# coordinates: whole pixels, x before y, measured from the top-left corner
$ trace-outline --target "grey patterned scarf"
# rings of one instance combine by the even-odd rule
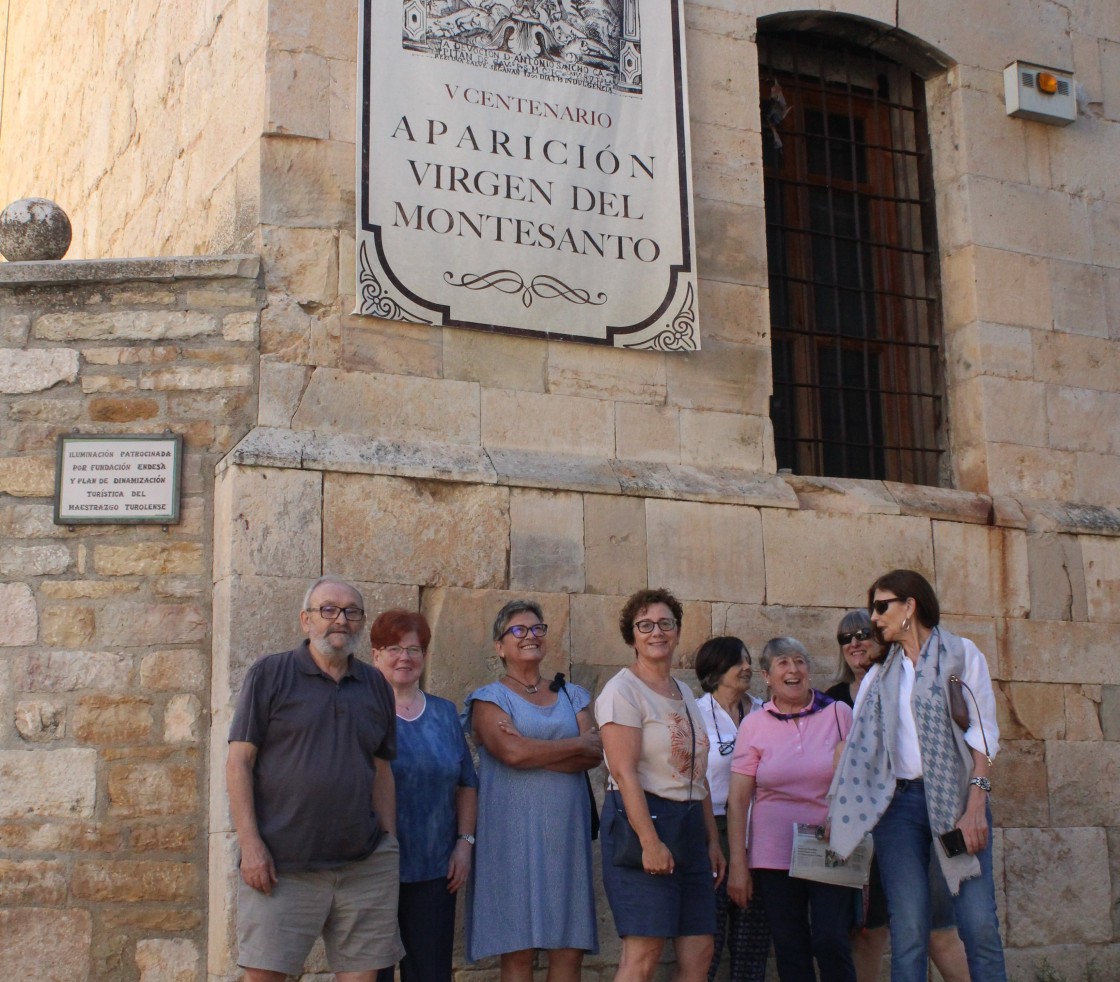
[[[972,763],[971,752],[949,714],[948,676],[963,673],[964,653],[960,637],[935,627],[919,655],[911,701],[919,742],[928,811],[935,852],[953,896],[959,893],[960,881],[980,875],[979,862],[974,855],[947,856],[937,836],[953,828],[965,808]],[[896,745],[903,649],[895,644],[872,682],[853,723],[830,789],[831,849],[846,858],[868,831],[872,830],[890,803],[896,786],[892,757]]]

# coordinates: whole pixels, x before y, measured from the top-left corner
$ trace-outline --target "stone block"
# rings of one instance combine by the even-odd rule
[[[1018,530],[997,529],[979,525],[934,521],[932,525],[934,553],[937,565],[936,588],[942,611],[946,613],[1017,617],[1026,616],[1031,610],[1028,577],[1028,555],[1026,534]]]
[[[193,824],[172,825],[158,824],[145,826],[138,823],[129,826],[129,849],[135,853],[161,852],[188,853],[194,849],[199,839],[199,827]]]
[[[1048,445],[1046,387],[1036,382],[985,376],[966,383],[968,388],[974,390],[979,412],[983,414],[983,432],[988,442],[1044,447]]]
[[[1001,735],[1001,749],[994,765],[993,780],[994,791],[991,797],[994,824],[1004,828],[1049,827],[1050,821],[1045,745],[1039,741],[1003,740]]]
[[[1076,454],[1074,500],[1093,505],[1108,506],[1115,502],[1115,489],[1120,483],[1120,457],[1110,455],[1091,453]]]
[[[34,644],[38,636],[39,622],[39,614],[35,599],[29,586],[23,583],[0,583],[0,647],[18,647]]]
[[[1004,867],[1007,897],[1007,933],[1009,945],[1016,946],[1047,944],[1090,944],[1112,941],[1110,880],[1107,865],[1100,860],[1107,852],[1107,840],[1104,828],[1068,828],[1022,829],[1004,829]],[[1062,870],[1065,875],[1054,877],[1054,870]]]
[[[1080,684],[1115,684],[1120,682],[1120,668],[1114,654],[1114,633],[1109,624],[1100,625],[1074,622],[1011,619],[1007,621],[1004,652],[1007,677],[1022,681],[1057,682]]]
[[[729,344],[711,340],[701,351],[677,353],[666,362],[668,392],[667,405],[689,409],[765,416],[769,414],[768,399],[772,389],[772,364],[769,344]]]
[[[80,648],[92,642],[96,632],[96,611],[90,606],[67,605],[46,607],[42,613],[41,640],[47,645],[65,648]]]
[[[1079,199],[1062,191],[1012,184],[986,176],[970,175],[962,180],[962,191],[973,215],[1000,215],[1000,220],[971,225],[973,239],[977,245],[1043,257],[1089,263],[1096,236],[1087,236],[1084,230],[1085,206]],[[979,285],[985,290],[989,284],[985,281]]]
[[[64,530],[53,524],[53,506],[49,504],[26,503],[20,502],[0,506],[0,535],[7,537],[21,539],[51,538],[66,534]],[[98,534],[97,526],[83,530],[83,534]]]
[[[1084,388],[1049,386],[1047,390],[1047,409],[1050,427],[1050,444],[1060,449],[1080,450],[1095,454],[1104,453],[1115,455],[1120,452],[1120,437],[1113,432],[1120,415],[1120,393],[1096,391]]]
[[[19,348],[26,345],[30,332],[31,319],[29,314],[18,313],[12,308],[0,309],[0,344],[9,347]]]
[[[86,909],[52,907],[45,908],[25,907],[0,910],[0,948],[4,953],[4,969],[14,978],[33,978],[42,982],[70,982],[91,977],[92,914]],[[45,951],[50,953],[50,959],[43,958]]]
[[[292,364],[272,358],[263,358],[260,365],[260,386],[258,406],[258,424],[264,426],[289,427],[311,374],[310,367]]]
[[[1027,738],[1037,741],[1065,739],[1066,724],[1064,689],[1063,685],[1009,681],[1002,686],[1010,715],[1026,734]]]
[[[698,282],[699,303],[704,319],[703,336],[706,342],[708,338],[734,344],[769,344],[769,304],[767,291],[756,286],[748,286],[701,278]]]
[[[134,341],[146,343],[163,340],[181,340],[217,336],[220,330],[219,321],[209,313],[184,310],[119,310],[108,313],[92,313],[84,311],[46,313],[36,318],[33,327],[33,337],[43,341]]]
[[[107,782],[109,814],[121,818],[191,814],[198,805],[198,773],[195,765],[154,762],[122,762],[110,765]]]
[[[57,397],[31,397],[12,400],[9,406],[8,414],[11,420],[37,422],[48,424],[63,424],[72,423],[81,417],[85,406],[84,401],[80,398],[68,398],[63,394],[75,391],[73,389],[61,390]]]
[[[82,354],[87,365],[112,366],[161,364],[175,361],[181,356],[181,348],[177,345],[163,345],[145,344],[122,347],[113,346],[99,347],[86,347]]]
[[[150,735],[153,723],[151,701],[143,698],[102,694],[83,696],[74,708],[72,729],[74,737],[81,743],[103,746],[109,744],[132,744],[146,742]]]
[[[707,200],[737,203],[758,204],[763,201],[763,187],[762,164],[758,132],[717,123],[697,122],[694,115],[690,125],[690,141],[694,194]]]
[[[933,580],[934,552],[929,520],[905,516],[823,515],[817,512],[790,512],[767,509],[763,511],[763,529],[766,546],[766,604],[785,606],[828,606],[846,609],[864,604],[869,583],[880,573],[895,568],[914,568]]]
[[[680,434],[681,464],[704,468],[734,468],[752,471],[767,470],[767,438],[772,429],[769,419],[763,416],[689,410],[685,409],[680,412]]]
[[[649,499],[646,503],[647,542],[657,543],[656,548],[647,549],[648,582],[652,586],[664,586],[683,600],[720,600],[736,602],[762,602],[766,591],[765,568],[763,556],[763,524],[758,509],[696,502]]]
[[[784,474],[780,477],[795,491],[799,507],[804,510],[853,515],[866,514],[901,514],[901,508],[885,484],[879,481]]]
[[[17,661],[12,684],[21,691],[61,692],[88,689],[116,692],[127,690],[131,680],[132,658],[124,653],[97,651],[40,651],[27,654],[21,663]]]
[[[71,566],[73,559],[69,547],[59,544],[19,546],[7,546],[0,558],[0,575],[6,576],[33,577],[63,573]]]
[[[234,387],[246,387],[255,384],[253,366],[242,364],[210,367],[183,366],[146,372],[139,378],[139,389],[144,390],[167,391],[185,391],[219,389]]]
[[[1120,622],[1120,540],[1092,535],[1078,537],[1083,564],[1087,605],[1089,618],[1095,622]]]
[[[137,942],[135,960],[139,975],[139,982],[195,982],[199,975],[200,967],[200,954],[195,942],[185,939],[145,939]]]
[[[985,323],[1051,330],[1053,319],[1048,263],[1046,259],[1020,251],[977,247],[974,252],[976,287],[977,319]]]
[[[66,734],[66,705],[52,700],[32,699],[23,699],[15,706],[14,721],[16,729],[22,739],[34,743],[47,742],[64,738]]]
[[[625,596],[645,586],[647,573],[647,552],[644,502],[639,498],[605,495],[585,495],[583,500],[585,588],[588,593]]]
[[[0,366],[0,394],[18,394],[45,391],[61,383],[71,383],[76,379],[79,367],[79,351],[69,348],[35,348],[26,350],[5,349],[5,356]]]
[[[477,383],[487,389],[514,389],[542,393],[546,390],[546,378],[548,369],[549,347],[538,339],[446,327],[443,331],[443,374],[445,378]]]
[[[1103,736],[1100,717],[1101,707],[1101,686],[1065,686],[1065,711],[1066,723],[1065,736],[1068,741],[1101,741]]]
[[[93,550],[93,568],[99,574],[105,576],[153,576],[169,574],[199,574],[205,571],[205,555],[201,544],[185,542],[136,542],[126,545],[97,544]]]
[[[615,406],[615,452],[613,456],[623,460],[643,462],[678,464],[681,460],[680,411],[674,407],[618,402]]]
[[[509,496],[509,589],[559,593],[578,593],[584,590],[584,529],[583,496],[579,494],[521,489],[511,489]]]
[[[129,602],[114,602],[102,605],[97,611],[97,637],[101,646],[125,646],[183,644],[197,644],[207,636],[209,628],[209,613],[196,604],[160,604]]]
[[[232,467],[222,473],[217,481],[215,497],[214,571],[218,577],[231,573],[273,575],[280,571],[289,576],[311,580],[320,575],[322,570],[321,548],[322,476],[319,472],[265,467]]]
[[[178,694],[170,698],[164,711],[163,742],[171,744],[194,744],[200,740],[199,727],[201,712],[201,704],[197,696],[190,694]]]
[[[289,136],[266,135],[261,141],[261,220],[265,225],[276,227],[287,226],[291,232],[318,227],[331,231],[352,221],[355,207],[354,190],[354,144],[324,139],[311,139]],[[324,110],[318,119],[325,132],[330,122]],[[326,100],[326,66],[322,65],[324,87],[320,97]],[[332,288],[337,291],[337,273]],[[337,245],[336,232],[331,243]],[[333,264],[337,271],[337,255]]]
[[[265,286],[271,292],[288,295],[296,302],[329,305],[337,295],[338,272],[337,267],[337,232],[327,228],[290,228],[267,225],[261,227],[261,241],[265,264]],[[265,319],[262,313],[262,346],[265,332]]]
[[[0,778],[6,790],[0,801],[0,819],[92,818],[96,801],[96,782],[97,750],[82,748],[0,751]]]
[[[382,320],[369,317],[343,316],[340,322],[342,360],[347,369],[376,372],[394,376],[406,375],[437,379],[443,376],[443,329],[432,325]]]
[[[99,375],[85,374],[80,381],[81,389],[84,394],[102,393],[126,393],[134,391],[137,387],[137,381],[132,377],[114,374],[105,374]]]
[[[140,684],[143,689],[150,691],[202,691],[207,679],[208,660],[200,649],[183,648],[152,652],[144,655],[140,662]]]
[[[87,409],[89,420],[97,422],[124,423],[152,419],[160,415],[160,405],[155,399],[129,399],[103,397],[90,400]]]
[[[20,497],[51,497],[54,492],[54,482],[55,464],[53,458],[46,457],[22,456],[0,458],[0,493]]]
[[[698,272],[703,278],[742,285],[766,287],[765,214],[761,204],[752,205],[695,197],[694,202]]]
[[[226,314],[222,318],[222,339],[228,342],[238,342],[252,344],[256,342],[259,322],[259,313],[255,311],[246,311]]]
[[[493,469],[497,484],[508,487],[558,489],[595,493],[618,494],[621,488],[614,471],[612,461],[590,456],[575,456],[526,450],[489,448],[483,451]]]
[[[471,445],[479,443],[480,425],[479,389],[475,384],[445,380],[351,372],[320,368],[314,371],[292,422],[293,429],[333,433],[357,433],[369,437],[408,442],[427,442]]]
[[[540,603],[549,627],[545,657],[541,665],[542,676],[549,679],[557,672],[571,673],[571,643],[569,625],[569,597],[565,594],[549,594],[495,590],[478,590],[438,587],[423,590],[420,608],[431,626],[433,635],[426,672],[426,688],[461,705],[465,697],[476,688],[500,677],[501,668],[492,639],[492,621],[504,604],[514,599],[527,598]]]
[[[718,470],[629,461],[615,461],[610,463],[623,494],[653,498],[662,498],[788,509],[796,508],[796,495],[782,479],[772,474],[727,468]]]
[[[324,479],[323,568],[355,579],[369,576],[373,570],[381,581],[428,586],[501,587],[506,583],[509,542],[509,491],[503,488],[418,481],[395,478],[327,474]]]
[[[487,448],[546,450],[550,453],[605,458],[615,457],[614,410],[613,403],[605,400],[562,395],[547,395],[507,389],[483,389],[481,396],[481,443]]]
[[[1020,380],[1032,378],[1034,350],[1033,339],[1035,332],[1030,329],[997,323],[973,322],[955,329],[946,336],[947,358],[951,380],[962,380],[987,375]]]
[[[602,400],[612,400],[662,405],[666,395],[666,354],[554,341],[548,342],[547,389],[552,394]]]
[[[196,900],[199,888],[199,871],[195,863],[123,860],[114,861],[100,860],[96,862],[80,861],[75,866],[71,884],[73,898],[90,902],[131,903],[155,903],[162,902],[185,903]]]
[[[1075,455],[1054,450],[1007,444],[989,444],[987,448],[987,486],[983,489],[993,495],[1016,495],[1047,500],[1070,500],[1075,492],[1074,469]]]
[[[1100,719],[1103,739],[1110,741],[1120,741],[1120,686],[1114,685],[1106,685],[1101,687]]]
[[[1050,821],[1056,827],[1113,826],[1120,807],[1120,745],[1110,742],[1051,741],[1047,743],[1047,759],[1050,793]]]
[[[56,861],[34,860],[17,861],[0,859],[0,904],[7,906],[21,906],[31,904],[63,906],[66,900],[68,875],[66,864]]]
[[[266,132],[305,136],[320,140],[329,138],[329,107],[330,69],[326,59],[314,53],[268,49],[266,53],[265,67],[266,77]]]

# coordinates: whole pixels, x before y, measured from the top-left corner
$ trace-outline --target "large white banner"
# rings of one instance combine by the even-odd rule
[[[392,319],[658,350],[696,350],[699,346],[682,0],[641,0],[608,0],[361,0],[357,185],[357,312]]]

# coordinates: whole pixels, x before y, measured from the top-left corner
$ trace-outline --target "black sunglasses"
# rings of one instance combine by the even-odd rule
[[[865,628],[852,632],[842,632],[837,634],[837,641],[840,646],[845,646],[849,644],[854,640],[863,641],[869,640],[872,636],[872,630]]]

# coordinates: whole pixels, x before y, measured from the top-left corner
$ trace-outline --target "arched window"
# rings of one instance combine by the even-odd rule
[[[944,447],[941,332],[936,231],[923,80],[903,65],[846,39],[802,31],[762,30],[758,38],[774,392],[771,410],[778,466],[805,475],[882,479],[919,484],[938,485]]]

